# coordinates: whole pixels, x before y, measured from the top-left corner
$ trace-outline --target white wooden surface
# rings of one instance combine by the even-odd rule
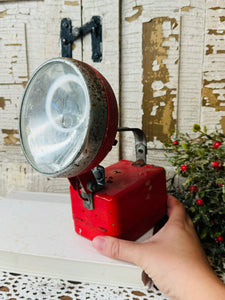
[[[60,22],[63,17],[71,18],[74,27],[85,23],[94,15],[101,15],[103,27],[103,59],[101,63],[92,63],[90,36],[76,42],[73,47],[73,57],[90,63],[106,77],[114,89],[118,101],[120,113],[120,125],[143,128],[147,133],[149,153],[147,162],[165,166],[168,164],[161,149],[163,139],[175,128],[184,131],[189,131],[195,122],[213,129],[216,124],[225,133],[225,90],[225,60],[224,45],[225,39],[224,0],[151,0],[117,0],[111,1],[95,0],[69,1],[60,0],[56,1],[47,0],[43,1],[0,1],[0,195],[4,195],[14,189],[49,192],[68,192],[68,180],[46,178],[38,174],[30,168],[21,152],[18,137],[18,116],[20,100],[27,80],[37,66],[49,58],[60,56]],[[134,160],[134,146],[132,134],[126,133],[121,136],[120,158]],[[107,165],[118,160],[118,147],[115,147],[103,163]]]
[[[141,278],[142,270],[134,265],[124,262],[111,259],[100,254],[91,246],[91,241],[76,234],[74,228],[69,195],[63,194],[35,193],[27,192],[15,192],[0,200],[0,227],[5,229],[0,231],[0,269],[6,271],[78,281],[131,287],[140,288],[144,288]]]

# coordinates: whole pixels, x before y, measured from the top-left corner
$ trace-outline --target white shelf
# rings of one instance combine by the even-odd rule
[[[41,276],[45,276],[77,281],[135,287],[139,288],[143,288],[141,277],[142,270],[134,265],[116,260],[111,259],[100,254],[93,248],[90,241],[76,234],[74,228],[69,194],[56,194],[42,193],[20,192],[15,192],[0,200],[0,269],[12,272],[16,272]]]

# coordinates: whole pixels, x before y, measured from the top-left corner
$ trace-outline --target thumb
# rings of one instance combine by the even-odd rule
[[[136,264],[140,261],[140,256],[142,244],[137,243],[135,242],[123,240],[109,236],[98,236],[93,239],[92,244],[94,248],[95,248],[104,255],[108,256],[109,257],[122,260]]]

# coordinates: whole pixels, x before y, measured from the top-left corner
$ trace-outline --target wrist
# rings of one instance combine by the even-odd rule
[[[191,275],[187,278],[187,282],[184,289],[180,288],[178,294],[180,296],[174,298],[174,299],[179,300],[211,300],[215,299],[218,300],[224,300],[225,298],[225,287],[224,283],[220,280],[212,270],[207,268],[206,270],[196,269],[198,270],[193,270]]]

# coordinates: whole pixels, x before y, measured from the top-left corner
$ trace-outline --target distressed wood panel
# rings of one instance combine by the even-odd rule
[[[147,135],[149,152],[148,161],[156,164],[158,160],[163,165],[167,165],[166,159],[162,156],[162,143],[172,132],[176,128],[182,131],[191,131],[193,123],[200,123],[202,110],[201,97],[204,55],[206,1],[189,0],[191,1],[150,1],[124,1],[122,12],[122,97],[123,101],[121,107],[123,126],[136,126],[142,128]],[[132,137],[123,136],[123,156],[131,160],[134,156]]]
[[[98,69],[108,80],[114,89],[117,99],[119,98],[119,38],[118,1],[113,3],[108,1],[107,5],[102,1],[83,1],[83,10],[80,1],[67,0],[53,1],[47,0],[43,2],[24,2],[0,3],[0,52],[1,58],[0,65],[1,69],[0,76],[0,166],[1,170],[0,177],[0,195],[4,195],[13,189],[18,189],[34,191],[63,192],[68,192],[68,183],[66,179],[51,179],[39,174],[30,168],[24,157],[19,146],[18,131],[18,117],[20,101],[24,88],[29,77],[38,66],[48,59],[55,57],[61,56],[60,35],[60,23],[62,18],[66,17],[71,19],[73,27],[79,27],[90,19],[92,15],[101,15],[103,20],[103,37],[105,40],[103,50],[103,61],[99,64],[93,63],[91,59],[91,47],[90,34],[82,40],[76,41],[73,45],[73,58],[80,60],[84,60]],[[104,166],[118,160],[118,148],[114,148],[104,162]]]
[[[119,15],[119,0],[110,1],[110,0],[102,1],[104,0],[83,0],[82,3],[83,8],[82,13],[82,20],[83,24],[90,21],[91,17],[96,15],[101,17],[102,23],[102,54],[103,54],[101,62],[93,62],[91,58],[92,57],[91,38],[90,34],[84,37],[83,42],[83,61],[84,61],[91,65],[104,75],[103,76],[108,80],[114,91],[118,103],[119,105],[119,72],[120,68],[119,63],[119,59],[120,55],[119,50],[119,28],[120,24]],[[109,165],[118,161],[118,155],[119,145],[112,148],[112,149],[101,164],[105,166]]]
[[[168,131],[167,127],[169,122],[174,129],[176,122],[177,99],[178,89],[179,59],[180,23],[181,8],[189,5],[190,1],[166,1],[166,5],[161,1],[124,1],[122,4],[122,51],[121,55],[122,67],[121,114],[122,126],[143,128],[147,136],[148,141],[148,147],[155,148],[160,148],[162,145],[160,140],[163,134],[161,130],[164,125],[164,132]],[[122,141],[122,152],[123,158],[134,159],[134,144],[132,135],[124,134]],[[162,114],[166,115],[165,120]],[[149,155],[148,160],[151,159]]]
[[[225,132],[225,46],[225,5],[224,1],[207,0],[205,28],[205,39],[203,73],[202,102],[201,124],[206,124],[208,128],[213,130],[216,126]]]
[[[0,21],[0,29],[1,27],[0,36],[1,40],[0,47],[1,62],[0,85],[0,125],[1,123],[0,132],[0,144],[11,145],[19,145],[18,126],[18,110],[20,103],[20,98],[28,79],[26,48],[26,28],[24,23],[18,23],[14,20],[10,25],[4,23],[3,17]]]
[[[23,92],[23,85],[18,85],[14,84],[8,85],[0,85],[0,145],[15,145],[15,152],[18,144],[19,146],[18,125],[18,112],[20,104],[20,99]]]
[[[27,165],[27,162],[21,163],[17,163],[11,162],[6,160],[5,162],[0,164],[0,169],[1,175],[0,186],[1,196],[11,192],[18,190],[22,190],[38,192],[43,191],[41,192],[58,193],[64,193],[69,191],[69,183],[67,179],[59,178],[56,179],[48,178],[45,176],[40,176],[37,172]]]
[[[48,192],[58,192],[62,193],[68,191],[69,187],[69,183],[67,179],[61,178],[52,179],[45,176],[40,175],[27,163],[20,146],[16,147],[15,145],[9,144],[7,145],[1,145],[0,150],[0,156],[1,160],[0,165],[0,197],[10,192],[17,190],[37,191]]]
[[[0,109],[0,195],[4,195],[10,191],[15,189],[20,190],[41,191],[58,192],[68,192],[68,183],[66,179],[51,179],[39,174],[31,168],[25,159],[20,148],[18,136],[18,116],[20,103],[24,88],[29,77],[37,67],[49,58],[61,56],[60,35],[60,23],[62,18],[69,17],[77,26],[81,26],[81,9],[79,1],[69,1],[60,0],[55,2],[48,0],[43,1],[34,1],[4,2],[0,3]],[[81,42],[77,41],[73,48],[77,59],[82,59],[81,51],[82,52]]]
[[[32,170],[26,162],[19,145],[17,124],[20,100],[26,83],[33,71],[47,59],[61,55],[60,42],[60,20],[65,17],[71,18],[74,28],[88,22],[93,15],[101,15],[103,25],[103,59],[101,63],[94,63],[91,59],[91,38],[89,34],[82,40],[76,41],[73,48],[73,57],[91,64],[106,77],[113,88],[120,106],[121,126],[143,128],[147,135],[149,152],[147,162],[162,165],[168,165],[161,149],[163,140],[175,127],[182,131],[189,131],[195,122],[214,130],[215,125],[225,132],[225,53],[224,48],[225,40],[225,5],[223,0],[151,0],[128,0],[122,1],[84,0],[80,1],[68,0],[46,1],[0,1],[0,192],[0,196],[15,188],[34,191],[68,192],[68,182],[64,179],[49,179]],[[125,132],[121,136],[122,158],[135,159],[133,135]],[[115,147],[104,162],[105,166],[118,160],[118,147]]]
[[[176,113],[175,106],[177,101],[178,65],[179,52],[178,41],[179,36],[178,21],[176,18],[164,17],[156,17],[149,22],[143,23],[142,42],[143,61],[142,65],[143,71],[143,95],[142,106],[143,110],[142,123],[142,127],[146,135],[147,141],[153,141],[157,138],[158,140],[163,141],[169,136],[171,132],[175,130],[176,118]]]
[[[25,24],[21,23],[17,23],[15,20],[10,24],[6,24],[5,21],[6,16],[0,19],[0,29],[1,27],[0,36],[0,45],[1,65],[2,71],[0,74],[0,85],[7,84],[21,84],[26,85],[27,79],[27,64],[26,53]],[[6,10],[3,11],[7,12]]]
[[[204,35],[205,13],[205,0],[198,1],[196,0],[192,0],[186,10],[181,10],[181,25],[180,30],[181,34],[180,41],[180,68],[179,73],[178,118],[177,127],[181,132],[191,131],[193,123],[200,123],[201,113],[201,97],[202,75],[202,68],[204,57],[203,49],[204,47]]]

